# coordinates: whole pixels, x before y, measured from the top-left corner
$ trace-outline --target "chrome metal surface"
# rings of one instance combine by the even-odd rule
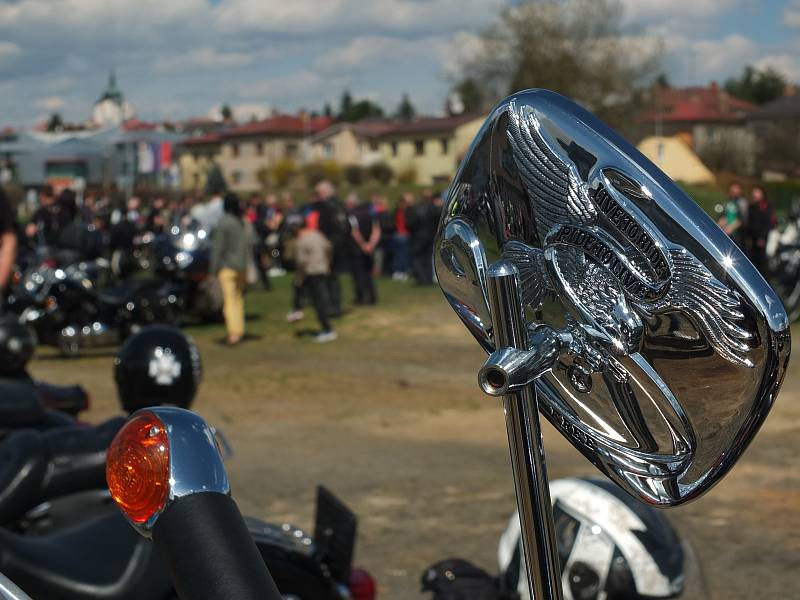
[[[555,365],[537,380],[540,409],[552,424],[594,464],[628,492],[654,505],[675,505],[699,496],[721,478],[742,454],[767,415],[778,393],[790,352],[789,323],[780,300],[747,259],[715,223],[663,173],[616,133],[567,98],[542,90],[529,90],[509,97],[496,107],[475,139],[450,188],[434,252],[438,280],[451,306],[488,353],[502,347],[495,338],[488,302],[487,264],[504,257],[519,269],[527,326],[555,329],[562,343]],[[520,361],[520,356],[495,356],[490,361]]]
[[[523,555],[523,562],[529,575],[530,597],[540,600],[560,600],[562,596],[558,556],[542,438],[535,389],[531,378],[528,383],[502,396],[520,520]],[[555,335],[540,335],[541,349],[529,346],[529,337],[524,318],[518,270],[510,261],[502,260],[493,264],[487,271],[487,291],[495,340],[501,354],[506,349],[526,354],[546,356],[545,361],[516,361],[516,372],[527,370],[532,373],[541,373],[544,369],[542,362],[550,362],[546,368],[550,368],[558,355],[553,351]]]
[[[1,573],[0,574],[0,600],[31,600],[29,596],[27,595],[17,586]]]
[[[204,492],[214,492],[230,495],[230,485],[213,429],[198,415],[188,410],[174,407],[156,407],[139,410],[134,415],[149,413],[154,415],[164,424],[169,446],[169,468],[168,493],[167,500],[162,510],[155,514],[144,524],[130,523],[143,535],[149,538],[158,518],[173,502],[182,497]]]

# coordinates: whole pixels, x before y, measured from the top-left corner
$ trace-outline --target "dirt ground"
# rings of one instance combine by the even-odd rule
[[[305,334],[316,326],[311,314],[295,327],[285,323],[289,283],[284,277],[273,292],[248,296],[249,331],[259,337],[231,350],[214,343],[223,333],[219,326],[189,328],[201,348],[205,379],[195,407],[210,423],[221,426],[236,452],[228,464],[235,497],[245,513],[275,521],[290,521],[302,527],[312,527],[315,485],[326,484],[360,516],[356,563],[368,569],[378,581],[380,599],[420,598],[419,579],[424,568],[434,561],[459,555],[495,572],[497,540],[515,506],[502,411],[498,402],[483,396],[476,386],[476,372],[485,357],[436,290],[383,282],[381,307],[355,309],[338,323],[339,341],[318,347]],[[756,440],[727,478],[697,502],[668,511],[669,518],[694,546],[714,598],[797,598],[800,583],[800,368],[793,362],[776,406]],[[113,386],[111,352],[98,352],[78,360],[61,360],[43,349],[32,368],[36,376],[58,383],[82,383],[93,396],[89,420],[98,421],[118,412]],[[595,473],[594,469],[547,424],[545,438],[550,478]]]

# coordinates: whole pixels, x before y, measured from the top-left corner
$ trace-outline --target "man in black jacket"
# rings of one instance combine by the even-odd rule
[[[328,294],[331,307],[331,316],[336,317],[343,313],[341,288],[339,278],[340,274],[348,271],[349,259],[349,247],[350,225],[344,208],[336,196],[333,184],[326,180],[318,182],[315,188],[317,199],[311,207],[319,213],[318,229],[331,242],[333,249],[330,273],[327,277]]]
[[[416,282],[421,285],[433,285],[433,252],[434,242],[442,209],[443,203],[441,195],[427,190],[423,193],[421,202],[412,208],[409,224],[411,243],[411,269]]]

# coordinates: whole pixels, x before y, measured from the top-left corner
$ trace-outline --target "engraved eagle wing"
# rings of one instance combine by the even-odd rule
[[[520,273],[520,285],[523,302],[535,309],[539,307],[545,299],[554,295],[555,291],[545,265],[543,251],[516,240],[510,240],[503,247],[503,257],[514,263]]]
[[[663,297],[653,302],[637,302],[636,305],[648,316],[673,310],[682,310],[686,312],[694,324],[703,332],[709,343],[713,347],[725,358],[735,364],[753,367],[754,363],[745,355],[750,349],[749,342],[753,335],[738,324],[744,317],[739,296],[721,282],[693,255],[683,247],[673,247],[668,251],[672,262],[672,281],[669,289]]]
[[[508,108],[509,122],[507,137],[511,147],[514,161],[529,198],[534,204],[534,216],[540,245],[551,228],[559,224],[583,224],[593,221],[596,216],[596,209],[589,196],[587,185],[583,183],[573,162],[564,156],[557,142],[550,139],[550,135],[542,126],[534,112],[526,113],[512,102]]]

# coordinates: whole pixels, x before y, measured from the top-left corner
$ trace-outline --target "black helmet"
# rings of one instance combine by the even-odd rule
[[[670,598],[703,598],[708,596],[693,551],[686,541],[681,539],[661,512],[634,499],[609,480],[590,478],[565,478],[551,481],[550,489],[565,599],[592,600],[603,598],[610,600],[650,600]],[[520,534],[519,518],[515,512],[501,538],[498,553],[504,588],[518,591],[520,600],[528,600],[527,577],[519,546]]]
[[[27,364],[32,357],[36,344],[35,338],[30,329],[20,322],[18,318],[12,315],[0,316],[0,375],[17,375],[23,373]]]
[[[191,405],[201,380],[201,364],[199,352],[192,340],[176,327],[165,325],[151,325],[128,337],[115,359],[115,379],[121,404],[126,411],[131,412],[144,407],[166,404],[187,408]]]

